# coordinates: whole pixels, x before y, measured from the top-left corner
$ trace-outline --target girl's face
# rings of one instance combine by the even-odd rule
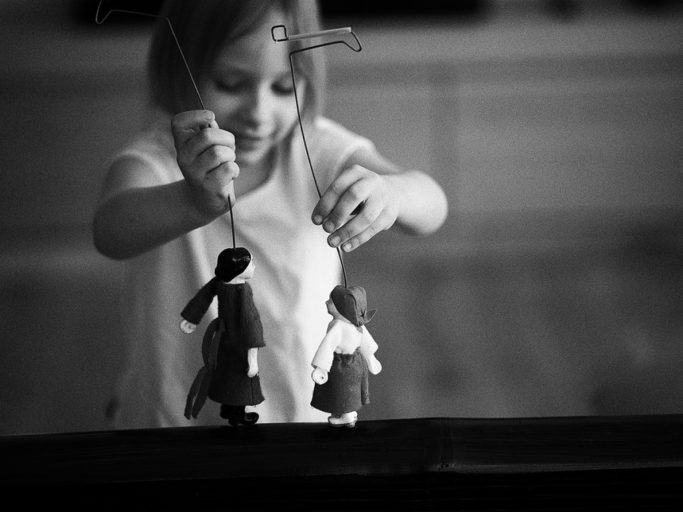
[[[236,160],[241,169],[262,165],[271,154],[271,150],[289,134],[297,120],[296,106],[289,62],[287,44],[273,42],[270,35],[271,26],[280,23],[282,18],[272,12],[256,30],[227,45],[220,53],[203,86],[203,94],[207,108],[214,112],[219,127],[235,134]],[[304,85],[297,83],[300,100]]]

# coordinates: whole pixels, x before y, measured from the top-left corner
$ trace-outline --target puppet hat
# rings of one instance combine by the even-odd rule
[[[215,276],[222,280],[228,282],[242,273],[248,266],[252,258],[251,254],[245,247],[237,247],[223,250],[219,255],[217,261],[217,265],[215,269]]]
[[[330,297],[340,314],[350,321],[350,322],[358,327],[362,326],[371,321],[377,310],[367,310],[367,300],[365,288],[358,286],[345,287],[341,285],[337,285],[331,292]]]

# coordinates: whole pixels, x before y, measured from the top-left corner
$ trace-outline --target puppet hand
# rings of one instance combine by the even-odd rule
[[[328,378],[328,372],[322,368],[316,367],[313,371],[311,376],[312,378],[315,383],[321,385],[327,382]]]
[[[378,360],[373,356],[370,360],[369,364],[368,365],[368,369],[371,374],[375,375],[380,373],[382,369],[382,366],[379,360]]]
[[[188,321],[183,319],[180,323],[180,328],[184,333],[189,334],[190,334],[195,331],[196,327],[196,324],[194,324]]]
[[[233,134],[218,127],[213,112],[205,110],[183,112],[174,116],[172,120],[172,132],[177,155],[177,162],[188,186],[192,203],[201,217],[210,220],[228,211],[234,202],[234,194],[233,179],[239,175],[239,168],[235,161],[235,140]]]
[[[250,365],[248,369],[247,376],[250,378],[252,378],[258,375],[258,366],[254,365]]]
[[[391,183],[391,175],[378,174],[358,165],[354,165],[340,173],[324,193],[313,211],[312,219],[315,224],[322,224],[325,231],[329,233],[328,244],[333,247],[341,246],[343,251],[348,252],[357,248],[381,231],[389,228],[396,222],[399,210],[397,193]]]

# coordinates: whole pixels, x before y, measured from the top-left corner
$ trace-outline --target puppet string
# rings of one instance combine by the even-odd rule
[[[319,37],[328,33],[337,33],[341,32],[348,33],[356,40],[357,48],[353,47],[343,40],[336,40],[318,44],[303,48],[293,50],[289,53],[290,69],[298,120],[304,148],[314,184],[319,198],[323,197],[316,177],[306,139],[296,85],[296,78],[294,68],[294,55],[298,53],[336,44],[342,44],[356,52],[360,52],[362,49],[360,42],[354,33],[349,29],[344,29],[325,31],[309,34],[288,37],[284,24],[271,27],[271,34],[274,41],[277,42],[307,38]],[[346,270],[341,249],[336,246],[336,250],[340,262],[342,271],[344,286],[348,287]],[[282,29],[284,36],[278,37],[275,34],[276,29]]]
[[[100,19],[100,11],[103,0],[99,0],[95,15],[95,23],[101,25],[107,20],[111,13],[115,12],[142,16],[159,19],[163,19],[166,23],[176,46],[197,98],[202,109],[206,110],[203,100],[179,41],[173,28],[171,21],[167,16],[163,16],[146,12],[123,9],[109,9],[104,16]],[[233,250],[236,246],[232,201],[228,197],[228,202],[231,225]]]

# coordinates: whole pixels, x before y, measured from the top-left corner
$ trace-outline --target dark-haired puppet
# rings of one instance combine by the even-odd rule
[[[209,323],[203,339],[202,354],[204,365],[195,378],[187,398],[185,416],[196,418],[207,397],[221,404],[220,415],[233,426],[255,424],[259,417],[257,412],[246,412],[245,407],[256,405],[264,401],[258,373],[257,353],[259,348],[265,346],[261,321],[253,299],[252,288],[246,281],[254,275],[254,264],[248,249],[239,247],[226,249],[219,254],[214,278],[202,287],[182,311],[181,329],[187,333],[192,333],[216,296],[218,300],[218,317]]]
[[[326,303],[328,312],[333,317],[312,361],[313,371],[311,376],[315,384],[311,405],[317,409],[330,413],[328,421],[334,427],[354,427],[357,420],[357,411],[369,401],[368,373],[377,374],[383,369],[374,355],[378,347],[365,325],[374,316],[375,310],[367,312],[366,290],[358,286],[346,287],[339,285],[333,289]]]

